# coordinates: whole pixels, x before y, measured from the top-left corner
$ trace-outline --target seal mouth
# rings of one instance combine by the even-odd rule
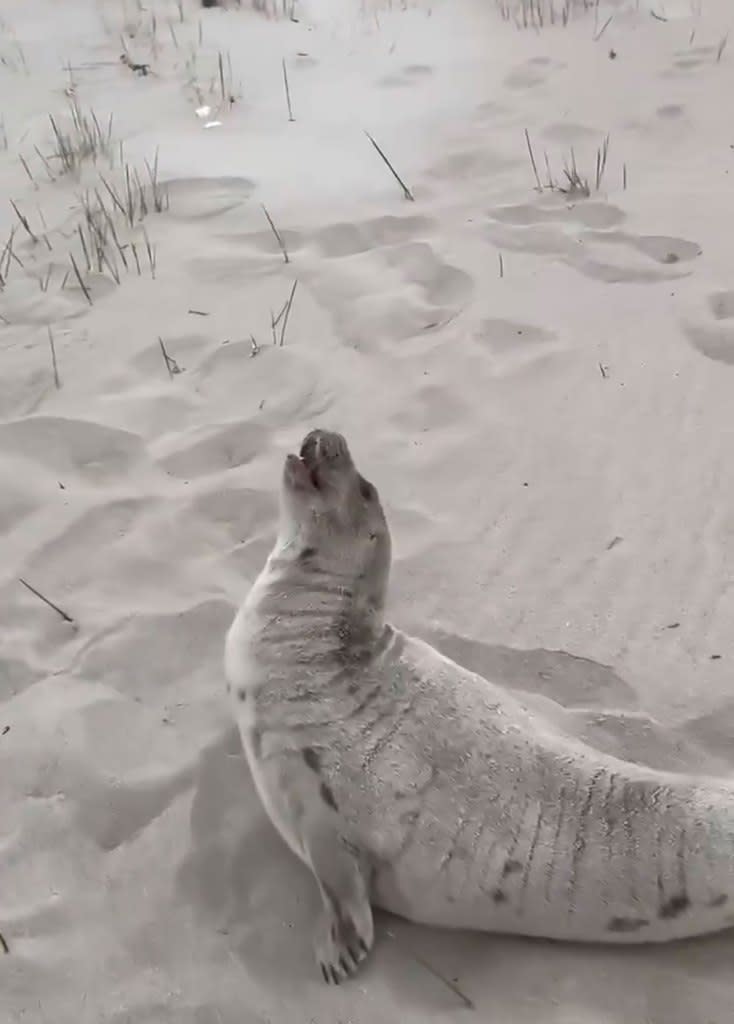
[[[316,467],[310,468],[303,458],[291,453],[287,455],[285,465],[286,477],[290,485],[298,490],[321,490]]]
[[[335,483],[336,476],[352,465],[348,447],[342,435],[332,432],[316,429],[308,433],[302,443],[299,455],[289,454],[286,460],[286,477],[291,486],[299,490],[322,491]]]

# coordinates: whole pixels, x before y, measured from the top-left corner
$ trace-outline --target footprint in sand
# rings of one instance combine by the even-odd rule
[[[232,620],[232,606],[220,599],[207,599],[199,602],[186,609],[157,614],[145,613],[133,616],[88,645],[73,670],[72,677],[95,682],[103,678],[106,686],[151,706],[162,707],[169,705],[184,708],[188,695],[200,698],[202,685],[210,693],[211,681],[220,673],[221,639]],[[135,653],[135,665],[144,667],[144,671],[131,671],[130,652]]]
[[[24,457],[46,468],[58,479],[69,473],[77,473],[85,481],[91,483],[105,483],[116,477],[127,478],[134,467],[146,459],[142,440],[134,434],[87,421],[59,417],[37,416],[0,424],[0,454]]]
[[[156,447],[158,463],[172,476],[182,479],[192,479],[217,473],[245,465],[268,447],[270,433],[265,427],[248,420],[195,428],[189,431],[164,438]]]
[[[542,198],[535,205],[530,203],[502,207],[489,211],[490,222],[485,231],[496,247],[553,256],[573,267],[584,276],[607,282],[647,283],[673,279],[691,272],[677,266],[689,262],[701,254],[702,250],[697,243],[670,236],[641,236],[619,230],[609,230],[624,221],[624,213],[613,205],[597,200],[568,201],[554,195]],[[623,251],[621,261],[611,261],[609,251],[613,245]],[[630,253],[638,253],[643,259],[630,259]],[[669,270],[650,267],[650,261]]]
[[[427,176],[440,181],[445,180],[453,184],[458,180],[470,180],[476,184],[477,179],[494,177],[501,172],[522,166],[523,160],[484,148],[452,153],[440,158],[427,170]]]
[[[421,288],[428,303],[437,307],[451,306],[455,307],[468,299],[473,289],[473,280],[467,273],[442,261],[436,254],[431,245],[425,242],[411,242],[406,244],[385,249],[384,255],[387,263],[401,272],[407,279]]]
[[[683,328],[686,336],[693,347],[707,357],[734,366],[734,290],[714,292],[708,296],[706,311],[697,322],[691,321],[684,323]]]
[[[398,342],[415,337],[455,316],[473,293],[474,282],[466,272],[442,260],[428,241],[402,240],[396,244],[385,244],[354,254],[354,264],[345,269],[345,287],[336,304],[332,288],[332,307],[336,331],[357,347],[362,347],[368,338],[369,344]],[[321,234],[321,245],[325,241],[331,254],[344,247],[364,244],[365,238],[344,226],[335,232],[333,226]],[[397,229],[407,234],[406,221],[421,234],[427,234],[432,222],[416,218],[384,218],[379,222],[383,229],[389,225],[392,235]],[[358,274],[362,280],[381,280],[380,290],[353,286]]]
[[[715,62],[717,58],[717,47],[712,45],[695,46],[685,50],[680,50],[675,53],[671,68],[663,72],[661,77],[678,77],[680,72],[686,72]]]
[[[338,223],[330,225],[316,232],[313,238],[321,254],[329,258],[338,258],[354,255],[381,247],[411,241],[428,234],[433,225],[431,219],[421,216],[385,216],[358,223]]]
[[[396,73],[385,76],[379,80],[378,84],[388,88],[395,87],[408,87],[433,74],[433,70],[430,66],[421,64],[413,64],[406,66]]]
[[[502,374],[519,369],[546,358],[564,348],[555,332],[534,325],[497,318],[487,318],[479,324],[474,334],[474,340],[491,358],[495,374]]]
[[[197,495],[192,501],[187,513],[192,518],[205,524],[212,524],[222,531],[233,544],[243,543],[262,533],[271,531],[278,514],[278,505],[276,497],[272,493],[248,488],[237,488],[227,487]]]
[[[530,59],[511,71],[504,79],[504,85],[511,89],[519,90],[535,88],[545,83],[553,70],[563,69],[566,65],[547,57],[539,56]]]

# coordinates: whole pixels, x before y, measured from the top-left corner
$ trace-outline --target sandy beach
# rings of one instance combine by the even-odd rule
[[[11,1024],[414,1024],[478,1019],[496,1024],[729,1024],[734,1000],[733,933],[661,947],[612,949],[430,930],[378,913],[375,953],[353,982],[327,989],[314,965],[310,941],[318,891],[260,809],[224,692],[223,635],[273,543],[282,459],[314,425],[343,431],[361,469],[379,487],[394,537],[390,619],[512,690],[596,748],[655,768],[734,773],[734,270],[732,258],[734,46],[730,0],[267,0],[203,9],[196,0],[6,0],[0,6],[0,868],[0,1022]]]

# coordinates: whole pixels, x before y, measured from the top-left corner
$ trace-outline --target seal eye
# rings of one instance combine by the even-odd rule
[[[372,501],[375,496],[375,489],[370,483],[360,476],[359,481],[359,488],[361,497],[367,501]]]

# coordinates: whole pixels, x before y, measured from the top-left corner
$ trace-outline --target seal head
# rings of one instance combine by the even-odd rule
[[[302,442],[299,455],[289,454],[284,463],[281,494],[280,555],[298,562],[305,568],[341,579],[352,597],[352,613],[376,629],[381,625],[391,563],[391,537],[376,487],[357,472],[344,436],[337,433],[316,429],[308,433]]]

